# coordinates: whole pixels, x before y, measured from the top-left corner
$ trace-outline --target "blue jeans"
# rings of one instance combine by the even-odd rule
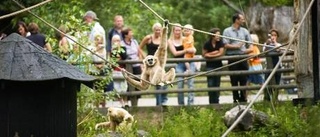
[[[221,77],[222,76],[207,76],[207,86],[210,87],[220,87]],[[220,91],[210,91],[208,92],[209,100],[209,104],[219,103]],[[207,71],[215,69],[216,68],[207,68]]]
[[[166,104],[167,100],[168,100],[167,95],[167,93],[162,93],[164,94],[156,94],[156,104],[157,106]],[[166,90],[167,88],[167,86],[162,86],[164,87],[158,86],[156,86],[156,90]]]
[[[184,73],[186,71],[186,67],[184,62],[180,63],[178,63],[176,67],[176,73]],[[192,92],[188,92],[188,105],[190,105],[194,103],[194,93]],[[178,103],[179,105],[183,105],[185,104],[184,101],[184,93],[178,93]],[[177,78],[179,82],[177,83],[178,87],[178,89],[183,89],[184,87],[184,81],[179,81],[183,79],[183,77],[177,77]],[[187,80],[187,84],[189,89],[194,89],[194,79],[192,78]],[[196,71],[195,64],[194,62],[190,62],[190,65],[191,73],[194,73]]]

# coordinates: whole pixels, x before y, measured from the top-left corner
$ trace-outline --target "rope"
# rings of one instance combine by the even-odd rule
[[[67,35],[63,32],[61,31],[57,28],[52,25],[40,17],[33,13],[29,10],[25,10],[27,11],[34,16],[43,22],[47,25],[60,33],[64,34],[67,38],[71,40],[80,46],[84,49],[95,55],[101,59],[108,63],[113,67],[119,68],[119,69],[123,70],[123,69],[119,67],[107,60],[100,56],[84,46],[80,43],[75,40],[71,37]],[[155,86],[156,85],[146,80],[142,79],[127,71],[123,71],[126,73],[135,78],[143,81],[151,85]],[[22,8],[26,8],[25,7],[15,0],[13,0],[14,2]]]
[[[220,36],[218,37],[229,39],[238,41],[250,44],[258,45],[259,46],[272,48],[275,46],[271,46],[264,44],[257,43],[244,40],[235,38],[222,35],[215,34],[208,32],[192,28],[186,28],[183,26],[172,23],[169,23],[170,25],[179,27],[183,28],[188,29],[199,32],[200,33],[211,35],[216,36]],[[279,48],[284,50],[287,48]],[[294,51],[293,49],[289,49],[290,51]]]
[[[186,80],[203,75],[210,73],[214,71],[219,70],[226,67],[240,63],[247,60],[248,59],[252,59],[250,58],[256,57],[262,54],[267,53],[276,49],[282,49],[286,50],[288,48],[281,48],[286,45],[288,44],[285,44],[281,46],[278,47],[270,46],[264,44],[256,43],[239,39],[231,37],[229,37],[221,35],[215,34],[208,32],[196,29],[186,28],[187,29],[188,29],[202,33],[211,35],[218,36],[224,38],[240,41],[246,43],[258,45],[260,46],[274,48],[270,50],[268,50],[257,55],[254,55],[249,57],[232,63],[225,66],[220,67],[212,70],[206,71],[208,72],[201,73],[185,78],[181,80],[175,81],[168,83],[164,84],[167,85],[169,85],[182,81]],[[164,19],[151,8],[141,0],[138,0],[146,7],[159,18],[163,21],[165,21]],[[170,25],[179,27],[184,28],[186,27],[179,25],[178,25],[174,23],[171,23],[167,20]],[[292,49],[289,50],[293,51]]]
[[[224,38],[238,41],[250,44],[253,44],[264,47],[269,47],[273,48],[273,46],[269,46],[264,44],[257,43],[244,40],[231,37],[229,37],[221,35],[215,34],[208,32],[192,28],[185,28],[184,26],[178,25],[174,23],[171,23],[169,22],[170,25],[180,27],[185,29],[189,29],[197,32],[206,34],[210,35],[217,36]],[[160,19],[163,21],[165,21],[165,19],[163,18],[156,12],[141,0],[138,1],[140,2],[154,14]],[[284,48],[279,48],[284,50],[286,49]],[[290,51],[295,51],[292,49],[290,49]]]
[[[141,0],[138,1],[141,3],[146,7],[155,15],[164,22],[166,20],[163,18],[158,14],[156,13],[158,12],[156,12],[145,3]]]
[[[174,81],[166,84],[168,85],[172,84],[186,80],[197,77],[203,75],[211,73],[215,71],[220,70],[227,67],[240,63],[244,61],[246,61],[252,58],[257,57],[260,55],[265,54],[272,51],[287,45],[288,44],[285,44],[278,47],[274,47],[273,49],[270,49],[260,53],[260,54],[253,55],[243,59],[237,61],[223,66],[221,67],[220,67],[210,70],[200,73],[190,76],[180,80]]]
[[[272,98],[269,90],[267,86],[267,90],[271,101],[271,106],[276,117],[277,115],[278,117],[277,113],[273,100],[273,98]],[[244,11],[240,0],[238,2],[243,13],[244,13]],[[245,19],[245,24],[247,28],[249,28],[248,23],[247,19],[246,21]],[[262,72],[261,74],[263,74]]]
[[[0,20],[6,18],[19,14],[23,12],[28,11],[32,9],[40,6],[52,1],[53,0],[48,0],[41,2],[35,5],[21,10],[8,14],[4,15],[0,17]]]
[[[242,119],[249,109],[258,98],[260,94],[264,89],[271,79],[280,65],[280,64],[288,50],[292,45],[294,39],[298,33],[301,27],[303,22],[304,22],[306,17],[310,10],[314,2],[314,0],[312,0],[309,5],[304,15],[303,16],[301,21],[298,27],[297,28],[296,32],[294,34],[292,39],[290,39],[289,44],[289,45],[280,58],[278,62],[273,70],[269,76],[266,81],[262,86],[258,93],[256,95],[254,99],[254,100],[251,101],[247,107],[243,112],[238,118],[228,129],[222,136],[222,137],[226,137],[240,121]]]

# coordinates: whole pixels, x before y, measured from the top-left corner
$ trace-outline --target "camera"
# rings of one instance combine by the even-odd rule
[[[266,43],[267,45],[271,44],[272,40],[271,42],[271,34],[268,34],[268,38]]]

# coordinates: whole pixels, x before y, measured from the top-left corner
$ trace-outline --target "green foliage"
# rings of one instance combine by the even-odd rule
[[[200,108],[188,109],[183,109],[179,112],[175,114],[173,110],[170,112],[172,112],[165,120],[163,128],[157,132],[155,136],[182,136],[186,137],[201,136],[211,136],[213,132],[214,133],[218,133],[220,132],[225,128],[222,126],[222,121],[221,119],[222,113],[213,113],[213,111],[209,109],[198,107]],[[221,126],[216,126],[219,125]]]
[[[254,109],[262,111],[266,113],[271,117],[267,125],[268,126],[257,128],[256,126],[252,131],[244,132],[232,132],[228,135],[229,137],[250,136],[268,137],[271,136],[279,137],[288,136],[311,136],[318,135],[320,131],[318,130],[320,125],[318,121],[319,121],[320,108],[319,105],[310,107],[303,108],[299,107],[293,107],[291,103],[287,103],[276,106],[277,116],[272,112],[271,107],[269,103],[261,103],[255,105]],[[186,108],[178,110],[176,109],[170,109],[165,116],[162,126],[158,126],[152,122],[150,126],[146,125],[148,127],[147,131],[151,133],[152,135],[157,137],[178,136],[191,137],[198,136],[217,137],[222,135],[227,129],[223,122],[222,117],[227,109],[223,109],[218,111],[210,108],[204,108],[196,107],[194,108]],[[307,116],[302,116],[305,114]]]

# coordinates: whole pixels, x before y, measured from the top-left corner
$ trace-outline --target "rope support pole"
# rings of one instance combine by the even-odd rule
[[[289,44],[289,45],[280,58],[274,69],[269,76],[258,92],[255,96],[254,98],[249,104],[246,108],[241,114],[235,121],[222,136],[222,137],[226,137],[228,134],[229,133],[233,130],[248,111],[256,100],[257,100],[259,96],[263,91],[266,87],[269,82],[272,78],[275,73],[279,67],[281,62],[285,55],[288,51],[289,48],[291,47],[294,40],[293,38],[295,38],[299,31],[301,27],[303,22],[305,21],[306,17],[308,14],[314,2],[314,0],[312,0],[310,3],[297,28],[297,30],[294,34],[292,39],[290,39]]]

